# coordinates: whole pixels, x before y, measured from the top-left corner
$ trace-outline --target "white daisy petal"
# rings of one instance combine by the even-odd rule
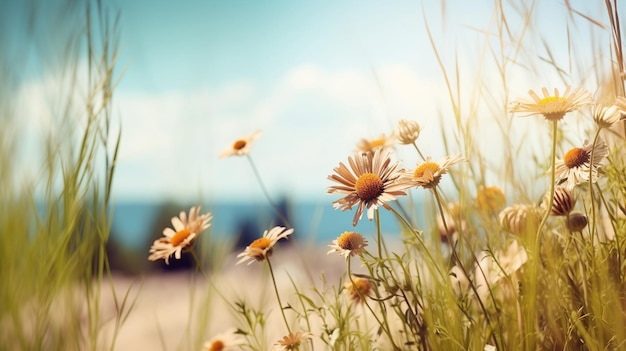
[[[236,264],[244,263],[249,260],[248,265],[255,261],[262,261],[271,255],[274,244],[281,239],[286,238],[294,232],[294,228],[285,229],[285,227],[277,226],[269,230],[265,230],[262,237],[252,242],[243,252],[239,253],[236,257],[241,258]]]
[[[249,135],[243,137],[239,139],[234,142],[220,153],[218,157],[220,158],[224,158],[232,156],[242,156],[246,155],[250,152],[252,147],[253,141],[257,139],[262,133],[261,131],[256,131]]]
[[[524,116],[538,115],[542,115],[548,120],[554,121],[562,119],[566,113],[574,111],[591,102],[591,95],[585,90],[579,87],[571,91],[571,87],[567,86],[565,90],[561,96],[556,88],[552,94],[544,87],[542,88],[543,98],[539,97],[534,91],[530,90],[529,93],[531,99],[520,99],[513,101],[509,109],[512,113],[517,112],[528,113]]]
[[[210,226],[212,215],[208,213],[198,216],[200,206],[191,208],[189,217],[182,211],[179,217],[173,217],[171,221],[174,229],[168,227],[163,230],[164,237],[155,240],[149,251],[151,255],[147,258],[151,261],[155,261],[159,259],[164,259],[167,265],[169,262],[169,257],[174,255],[176,259],[180,259],[182,254],[182,250],[186,248],[192,244],[197,235]]]
[[[373,220],[374,212],[379,206],[385,205],[386,201],[395,200],[395,196],[406,195],[404,190],[412,186],[403,182],[404,171],[398,169],[399,162],[391,163],[390,154],[378,149],[373,152],[358,153],[348,158],[350,169],[341,164],[333,170],[337,173],[327,177],[329,179],[340,184],[328,188],[327,193],[337,193],[347,195],[342,198],[333,202],[333,207],[343,211],[351,209],[354,205],[358,205],[353,221],[353,226],[357,225],[366,207],[368,219]]]

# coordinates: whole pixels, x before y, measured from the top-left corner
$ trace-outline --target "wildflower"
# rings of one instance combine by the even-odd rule
[[[442,175],[447,173],[447,169],[451,166],[465,160],[459,153],[447,156],[438,162],[433,162],[429,156],[425,162],[419,165],[412,173],[412,177],[409,182],[414,186],[421,186],[427,189],[433,188],[439,184]]]
[[[378,150],[388,151],[393,147],[395,140],[394,134],[386,135],[382,132],[378,138],[366,139],[365,138],[361,139],[357,145],[355,152],[360,152],[364,153],[371,152]]]
[[[169,263],[169,258],[173,253],[176,259],[181,259],[181,252],[189,247],[193,244],[195,238],[203,231],[209,227],[212,216],[209,212],[203,215],[199,215],[200,210],[200,206],[190,208],[189,216],[183,211],[180,212],[179,217],[172,217],[171,222],[174,229],[168,227],[163,230],[164,237],[155,240],[149,252],[151,253],[148,259],[154,261],[163,258],[168,265]]]
[[[615,104],[616,108],[619,110],[621,117],[620,119],[622,120],[626,119],[626,97],[620,96],[619,95],[616,99]]]
[[[483,301],[487,301],[486,299],[495,288],[500,280],[505,277],[510,276],[517,272],[527,262],[528,258],[527,254],[523,246],[519,245],[518,240],[513,240],[503,251],[499,251],[494,255],[483,254],[478,260],[478,264],[475,269],[476,287],[479,298]]]
[[[476,203],[479,210],[484,211],[488,211],[495,212],[500,210],[504,205],[506,200],[504,194],[501,189],[495,186],[481,186],[478,190],[476,198]]]
[[[509,232],[517,235],[521,235],[527,232],[535,231],[540,219],[537,209],[533,206],[521,204],[517,204],[508,207],[501,211],[499,215],[499,220],[503,229]]]
[[[342,198],[333,202],[333,208],[345,211],[358,204],[353,221],[353,226],[357,225],[362,216],[364,209],[367,208],[368,219],[372,221],[374,212],[379,205],[386,206],[386,202],[396,200],[396,196],[406,195],[404,190],[408,187],[402,180],[404,170],[397,170],[399,162],[391,164],[390,154],[377,150],[372,153],[358,153],[348,159],[351,170],[342,163],[334,169],[335,173],[327,178],[341,184],[328,187],[327,193],[334,193],[347,194]]]
[[[292,351],[299,350],[300,345],[304,340],[313,338],[313,333],[308,332],[299,331],[295,333],[291,333],[280,340],[276,342],[274,349],[278,351]]]
[[[241,156],[247,155],[251,150],[252,142],[258,138],[262,133],[261,131],[255,131],[255,132],[233,142],[232,145],[226,148],[220,153],[219,158],[224,158],[236,155]]]
[[[563,118],[566,113],[574,111],[585,105],[590,104],[591,98],[589,93],[579,87],[570,92],[571,87],[567,86],[561,97],[557,89],[554,89],[554,94],[550,95],[546,87],[542,87],[543,98],[540,98],[532,89],[528,92],[532,99],[519,99],[513,102],[509,112],[526,112],[528,116],[540,114],[544,116],[546,120],[557,121]]]
[[[421,128],[418,123],[414,121],[404,120],[399,120],[398,127],[396,132],[398,141],[399,143],[404,145],[413,144],[419,136],[420,132],[421,132]]]
[[[575,186],[590,179],[589,178],[591,164],[593,164],[593,168],[591,171],[591,182],[596,182],[599,176],[599,170],[601,161],[608,155],[608,148],[604,142],[600,140],[596,145],[593,151],[593,160],[591,160],[593,145],[586,140],[581,148],[573,148],[564,155],[563,160],[557,160],[555,166],[555,171],[557,183],[560,184],[567,180],[566,187],[571,190]]]
[[[364,301],[372,292],[374,286],[369,279],[361,277],[356,276],[352,276],[344,285],[349,296],[351,300],[355,303],[359,303]]]
[[[575,212],[571,214],[570,214],[567,219],[566,225],[569,230],[575,232],[579,232],[583,230],[581,229],[584,229],[588,223],[587,217],[583,214],[579,212]]]
[[[368,243],[361,234],[354,232],[344,232],[336,240],[332,240],[334,245],[328,245],[331,249],[327,254],[334,252],[338,252],[339,254],[348,258],[355,255],[360,255]]]
[[[509,275],[519,270],[522,266],[528,259],[527,254],[523,246],[519,245],[518,240],[513,240],[506,248],[504,251],[500,251],[496,256],[498,259],[499,267],[500,265],[503,274]]]
[[[551,210],[551,214],[555,216],[565,216],[569,214],[573,209],[576,203],[576,200],[573,195],[571,190],[564,187],[559,186],[555,188],[554,195],[554,199],[553,204]]]
[[[231,329],[215,336],[210,340],[204,343],[203,351],[225,351],[234,350],[236,346],[242,345],[243,341],[237,333],[237,329]]]
[[[293,233],[294,229],[293,228],[285,230],[285,227],[277,226],[269,230],[265,230],[262,237],[254,241],[241,253],[237,255],[237,258],[242,258],[236,263],[239,264],[255,258],[256,261],[263,261],[272,254],[272,250],[277,241],[283,238],[286,238]],[[255,261],[251,261],[247,263],[250,264]]]
[[[594,120],[599,128],[607,128],[611,126],[615,123],[619,121],[622,116],[622,113],[617,105],[607,106],[596,104],[593,108],[593,116]]]

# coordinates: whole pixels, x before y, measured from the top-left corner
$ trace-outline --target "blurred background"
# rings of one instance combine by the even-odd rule
[[[409,1],[225,1],[103,0],[97,4],[106,9],[118,28],[119,49],[114,74],[118,79],[113,98],[112,136],[121,131],[120,148],[113,181],[112,255],[123,261],[134,257],[136,264],[120,263],[129,270],[145,268],[149,245],[176,214],[197,204],[213,212],[212,235],[231,238],[243,245],[279,221],[246,158],[217,159],[220,152],[239,138],[260,129],[264,133],[254,144],[251,156],[270,195],[295,228],[297,240],[324,245],[346,230],[351,230],[352,211],[336,212],[330,203],[340,197],[326,194],[329,176],[340,162],[346,162],[360,139],[392,133],[399,119],[414,119],[424,128],[418,141],[423,152],[437,160],[449,153],[465,151],[455,145],[456,117],[478,116],[484,136],[494,135],[499,126],[492,120],[511,118],[501,106],[495,107],[484,98],[503,101],[527,95],[527,90],[580,84],[595,93],[598,85],[588,73],[610,54],[597,49],[611,47],[605,5],[588,1]],[[12,63],[10,95],[15,103],[15,145],[21,156],[11,171],[26,181],[36,181],[46,157],[42,150],[42,136],[55,128],[58,97],[68,76],[56,62],[66,49],[61,38],[82,33],[75,20],[84,14],[84,1],[20,1],[0,0],[0,41],[3,59]],[[499,58],[517,53],[523,42],[526,65],[498,66]],[[496,165],[499,157],[498,140],[483,138],[478,144]],[[418,159],[412,149],[397,148],[397,157],[410,169]],[[540,149],[547,132],[524,141],[533,153]],[[542,121],[526,119],[516,125],[517,131],[534,130]],[[356,229],[368,235],[375,232],[374,222],[362,221]],[[383,216],[383,232],[397,233],[397,224]],[[507,13],[507,28],[500,27],[496,19],[502,11]],[[503,89],[502,70],[506,68],[508,84]],[[498,172],[492,172],[488,183],[497,183]],[[598,22],[580,21],[579,12]],[[523,132],[510,138],[527,138]],[[412,203],[421,204],[421,198],[414,198]]]

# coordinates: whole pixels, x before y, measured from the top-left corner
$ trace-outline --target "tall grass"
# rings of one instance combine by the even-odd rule
[[[452,167],[444,176],[449,186],[409,190],[426,192],[431,209],[418,208],[407,196],[377,208],[372,231],[369,246],[353,257],[348,255],[344,272],[336,286],[325,283],[309,290],[293,282],[293,291],[283,291],[282,310],[290,324],[283,335],[299,330],[312,333],[313,343],[304,338],[282,349],[385,350],[617,350],[626,347],[626,312],[624,242],[624,135],[622,121],[608,129],[593,122],[593,109],[584,108],[568,114],[562,121],[547,122],[541,117],[517,118],[510,110],[520,83],[533,84],[520,91],[539,90],[549,82],[553,87],[586,86],[593,94],[593,102],[611,105],[624,93],[622,44],[618,4],[607,0],[605,18],[594,18],[566,1],[559,15],[567,19],[565,28],[556,28],[566,44],[566,60],[551,47],[551,33],[537,32],[536,21],[543,20],[545,2],[495,1],[490,24],[475,31],[484,38],[474,57],[444,56],[451,50],[440,50],[448,43],[435,40],[426,14],[422,19],[449,98],[442,114],[441,134],[445,150],[434,150],[416,140],[414,155],[407,157],[408,165],[422,163],[424,156],[461,153],[467,161]],[[582,144],[581,135],[592,142],[597,153],[600,139],[608,141],[611,150],[597,183],[589,181],[577,185],[569,195],[577,204],[562,215],[554,215],[553,206],[562,206],[560,183],[555,180],[554,161],[563,158],[567,151]],[[401,243],[392,245],[381,235],[378,211],[393,211],[402,227]],[[263,350],[273,347],[269,344],[259,345],[258,331],[249,324],[236,324],[246,349]],[[425,211],[433,225],[422,228],[411,222],[411,211]],[[356,248],[337,233],[344,250]],[[254,321],[250,308],[236,311]],[[589,55],[581,49],[587,47],[597,48],[597,54]],[[468,72],[465,62],[475,63]]]
[[[626,348],[626,185],[624,149],[625,133],[622,120],[609,127],[594,122],[594,109],[581,106],[556,122],[540,117],[517,118],[512,107],[519,84],[534,84],[522,90],[583,85],[592,91],[592,101],[611,106],[624,92],[624,66],[618,1],[605,1],[605,18],[593,18],[566,1],[561,10],[567,21],[562,31],[568,52],[566,61],[551,48],[548,33],[537,32],[535,25],[544,2],[494,1],[492,21],[475,32],[484,36],[469,73],[458,53],[448,57],[425,15],[423,23],[449,99],[441,110],[443,151],[422,144],[417,132],[412,141],[373,151],[385,142],[373,141],[369,149],[336,160],[349,166],[336,168],[328,184],[337,208],[353,211],[361,204],[376,199],[378,207],[362,214],[373,222],[369,233],[339,232],[327,255],[295,245],[289,257],[281,248],[285,240],[265,236],[252,242],[241,255],[254,264],[220,271],[234,260],[225,253],[229,247],[190,229],[204,227],[185,215],[171,222],[175,233],[158,239],[151,254],[168,247],[193,257],[196,264],[190,282],[207,282],[192,291],[183,336],[161,327],[155,338],[180,340],[177,349],[314,350],[618,350]],[[55,32],[64,49],[61,53],[42,50],[40,59],[59,75],[50,98],[51,131],[41,134],[40,157],[23,163],[20,139],[20,107],[12,96],[25,82],[13,68],[17,60],[9,43],[1,52],[0,73],[7,77],[0,86],[0,111],[5,128],[0,128],[0,340],[0,349],[114,349],[117,334],[133,306],[127,295],[119,296],[113,291],[115,310],[104,313],[102,303],[103,290],[114,286],[105,249],[110,229],[113,178],[121,136],[115,127],[112,96],[117,82],[117,17],[111,17],[100,2],[87,2],[86,8],[71,2],[62,10],[74,15],[73,30]],[[568,194],[556,179],[555,161],[582,144],[581,136],[591,141],[591,158],[603,150],[601,140],[606,140],[609,151],[596,181],[578,182]],[[393,239],[381,232],[380,211],[391,211],[402,228]],[[250,158],[252,139],[234,141],[230,155]],[[388,150],[393,160],[401,147],[411,151],[398,169],[382,155]],[[576,37],[584,32],[587,46],[597,48],[599,55],[584,55]],[[311,271],[331,261],[336,263],[317,280],[310,279]],[[257,171],[256,159],[251,168],[271,207],[275,207]],[[413,222],[416,211],[424,211],[431,225]],[[426,206],[417,205],[414,195],[426,196]],[[435,164],[438,155],[461,154]],[[41,44],[41,31],[32,31],[34,42]],[[408,197],[388,189],[402,186]],[[550,96],[545,101],[563,102],[560,96]],[[378,167],[366,169],[370,158]],[[417,118],[422,126],[433,120]],[[356,176],[345,176],[348,167]]]
[[[105,248],[110,230],[112,183],[121,133],[112,134],[113,115],[112,100],[117,78],[116,66],[118,37],[116,17],[111,18],[100,2],[66,2],[62,8],[52,8],[55,12],[46,15],[51,21],[40,20],[49,7],[25,6],[24,19],[30,18],[30,25],[22,35],[20,45],[6,40],[0,52],[0,70],[6,74],[1,85],[0,112],[3,124],[1,132],[0,168],[3,172],[0,182],[0,278],[2,285],[0,292],[0,350],[21,350],[114,349],[115,335],[102,335],[103,324],[112,323],[119,328],[130,308],[125,297],[116,297],[116,310],[113,315],[101,313],[102,282],[111,277]],[[24,125],[23,116],[29,110],[23,105],[33,102],[20,100],[17,94],[38,75],[43,82],[52,76],[53,85],[43,92],[47,106],[38,106],[36,119],[45,123],[47,114],[50,126]]]

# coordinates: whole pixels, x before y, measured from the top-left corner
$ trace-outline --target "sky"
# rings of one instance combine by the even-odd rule
[[[480,115],[492,113],[487,103],[473,108],[474,89],[485,89],[488,95],[502,94],[497,65],[491,63],[495,42],[494,1],[324,1],[139,1],[103,0],[103,6],[111,13],[119,13],[119,56],[116,69],[121,79],[114,93],[114,117],[123,134],[114,183],[114,200],[240,200],[263,199],[263,192],[246,157],[217,158],[219,153],[234,141],[259,129],[263,134],[255,142],[250,156],[270,194],[275,197],[286,196],[333,201],[325,192],[331,183],[327,178],[341,161],[345,163],[360,139],[392,132],[399,119],[415,119],[424,129],[419,141],[424,152],[437,160],[454,150],[444,150],[441,130],[453,136],[453,115],[444,76],[428,36],[428,27],[446,71],[453,76],[457,65],[465,110]],[[515,97],[542,86],[564,87],[562,77],[551,71],[542,75],[546,54],[537,38],[542,37],[549,44],[557,64],[568,69],[566,82],[576,84],[592,59],[604,53],[590,52],[582,43],[589,43],[587,26],[574,27],[562,1],[536,1],[531,18],[533,25],[524,42],[530,53],[527,62],[510,67],[510,94]],[[43,107],[60,76],[40,67],[25,77],[15,95],[24,102],[24,117],[31,129],[45,129],[47,109]],[[20,6],[13,2],[0,0],[0,13],[6,27],[14,30],[5,43],[21,46],[19,28],[27,28],[20,20]],[[504,6],[512,33],[522,33],[523,22],[516,14],[516,5]],[[606,23],[604,12],[582,1],[570,1],[572,6]],[[397,150],[406,167],[413,167],[417,159],[410,149]],[[580,44],[568,49],[565,30],[568,26]],[[492,121],[484,123],[485,136],[498,129]],[[574,66],[568,58],[567,50],[579,50]],[[505,45],[499,49],[510,55],[517,47]],[[600,39],[608,42],[607,29],[601,29]],[[486,138],[483,146],[488,150],[494,145]],[[30,61],[35,67],[44,66],[36,59]],[[595,82],[585,82],[593,93]],[[527,123],[519,128],[535,128]]]

